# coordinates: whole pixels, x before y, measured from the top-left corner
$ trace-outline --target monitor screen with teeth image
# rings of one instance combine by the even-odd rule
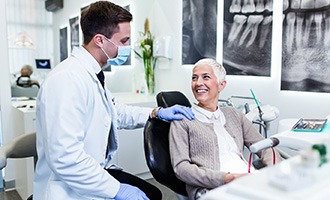
[[[272,25],[273,15],[273,0],[224,0],[224,13],[223,36],[223,63],[228,75],[239,75],[262,76],[270,76],[271,62]]]
[[[283,22],[282,45],[282,65],[281,90],[305,91],[312,92],[330,92],[330,9],[330,0],[283,0]]]

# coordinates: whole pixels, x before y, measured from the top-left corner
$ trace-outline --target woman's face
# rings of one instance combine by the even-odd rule
[[[192,73],[192,79],[191,86],[194,96],[199,103],[199,107],[200,106],[208,110],[213,111],[217,109],[219,93],[222,91],[225,86],[226,83],[224,79],[220,84],[211,66],[205,64],[203,65],[195,66]]]

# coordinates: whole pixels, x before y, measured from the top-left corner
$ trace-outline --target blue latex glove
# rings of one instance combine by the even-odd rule
[[[182,114],[183,115],[188,119],[191,120],[195,118],[194,114],[191,109],[191,108],[184,106],[179,105],[175,105],[168,108],[161,108],[159,109],[157,117],[162,120],[182,120],[183,118]]]
[[[138,188],[137,187],[126,184],[122,184],[121,182],[119,190],[114,198],[116,200],[149,200],[145,193]]]

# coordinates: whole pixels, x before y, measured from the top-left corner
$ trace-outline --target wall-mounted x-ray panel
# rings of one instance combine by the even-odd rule
[[[224,5],[223,50],[223,63],[228,75],[241,75],[264,76],[270,76],[271,62],[271,46],[272,36],[273,4],[273,0],[224,0]]]
[[[217,0],[183,0],[183,4],[182,41],[182,64],[193,64],[202,58],[207,57],[216,58],[217,28]]]
[[[312,92],[330,92],[330,2],[321,0],[306,0],[302,1],[292,0],[283,0],[283,17],[282,64],[281,90],[307,91]]]
[[[77,17],[71,18],[69,20],[70,27],[71,48],[71,52],[73,49],[73,47],[78,47],[79,45],[79,20],[78,15]]]
[[[68,31],[67,29],[69,28],[65,27],[59,30],[60,40],[60,61],[62,61],[68,57],[68,36],[67,31]]]

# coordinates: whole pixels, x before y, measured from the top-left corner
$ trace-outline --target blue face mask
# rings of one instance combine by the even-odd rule
[[[131,50],[130,46],[118,46],[115,44],[109,39],[105,37],[108,41],[115,45],[118,49],[117,56],[114,58],[110,58],[106,52],[105,52],[103,48],[101,48],[102,50],[108,58],[107,60],[107,64],[109,65],[118,66],[124,64],[130,55]]]

